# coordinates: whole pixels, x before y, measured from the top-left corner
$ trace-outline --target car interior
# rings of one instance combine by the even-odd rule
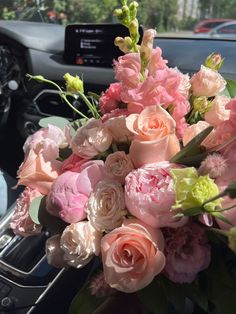
[[[49,236],[47,230],[38,236],[24,238],[14,235],[9,228],[9,223],[14,209],[15,201],[22,189],[14,189],[16,172],[23,158],[22,145],[27,137],[39,129],[38,123],[41,118],[55,115],[64,117],[70,120],[76,117],[67,105],[61,101],[59,93],[50,86],[26,79],[26,74],[41,75],[58,83],[63,86],[63,75],[68,72],[73,75],[77,74],[84,80],[85,92],[93,91],[99,94],[107,88],[110,83],[115,81],[112,65],[114,59],[118,57],[118,51],[112,48],[114,38],[121,30],[117,25],[86,25],[80,24],[65,28],[61,25],[42,23],[18,21],[1,21],[0,22],[0,137],[1,145],[0,166],[8,183],[8,208],[6,213],[0,221],[0,313],[22,314],[27,313],[51,313],[49,304],[53,301],[55,313],[65,313],[73,296],[91,268],[91,264],[79,271],[75,269],[56,269],[48,264],[45,257],[44,246],[46,240]],[[235,54],[236,42],[232,40],[213,40],[190,37],[181,37],[180,38],[156,36],[154,45],[161,48],[171,67],[175,67],[190,75],[198,70],[206,57],[213,52],[218,52],[226,59],[220,73],[226,78],[236,79]],[[85,112],[86,108],[82,101],[77,100],[73,105]],[[71,277],[75,283],[71,285]]]

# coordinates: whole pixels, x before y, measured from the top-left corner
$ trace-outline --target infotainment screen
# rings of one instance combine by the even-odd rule
[[[114,45],[114,41],[117,36],[124,37],[129,35],[127,28],[120,24],[75,24],[73,25],[67,25],[65,33],[65,45],[64,58],[66,62],[70,64],[83,65],[94,66],[107,67],[111,67],[114,59],[115,59],[123,53]],[[142,36],[142,30],[140,27],[140,32]]]

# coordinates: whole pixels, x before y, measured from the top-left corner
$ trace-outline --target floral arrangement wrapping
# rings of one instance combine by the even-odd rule
[[[145,30],[140,47],[137,16],[138,3],[134,1],[129,4],[123,0],[121,9],[115,10],[115,14],[122,24],[129,28],[130,37],[116,38],[115,44],[125,53],[113,63],[117,83],[112,83],[97,101],[84,95],[82,82],[78,76],[65,75],[65,90],[41,76],[29,77],[53,85],[59,89],[61,97],[82,118],[71,122],[54,118],[41,121],[42,128],[27,139],[24,145],[25,158],[18,171],[18,185],[26,186],[19,198],[10,226],[15,233],[24,236],[36,235],[46,229],[52,234],[45,244],[48,262],[56,267],[82,267],[89,264],[92,271],[83,289],[79,291],[70,308],[70,313],[91,313],[97,308],[102,310],[113,303],[126,306],[127,314],[129,307],[136,313],[168,313],[169,309],[183,314],[186,309],[186,300],[192,300],[202,312],[209,313],[214,308],[220,313],[234,313],[236,302],[235,262],[236,242],[236,100],[236,82],[224,80],[218,71],[223,63],[221,56],[215,52],[208,56],[198,72],[191,77],[175,68],[170,68],[159,47],[153,48],[153,40],[156,34],[154,29]],[[81,98],[88,107],[88,117],[69,102],[67,96]]]

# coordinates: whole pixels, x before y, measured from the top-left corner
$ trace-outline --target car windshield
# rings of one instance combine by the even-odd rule
[[[234,40],[235,31],[230,32],[236,27],[229,27],[227,32],[217,30],[223,23],[236,23],[236,0],[156,0],[139,0],[139,21],[146,27],[156,28],[160,36],[172,36],[176,37],[181,36],[200,36],[207,37],[228,38],[231,33]],[[117,22],[112,13],[113,9],[118,6],[120,0],[103,0],[101,1],[93,0],[0,0],[0,19],[9,20],[21,20],[61,24],[65,25],[73,23],[112,23]]]

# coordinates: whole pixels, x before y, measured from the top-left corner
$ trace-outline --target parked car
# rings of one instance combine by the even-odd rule
[[[194,28],[194,32],[195,34],[202,33],[207,33],[213,29],[214,28],[226,22],[232,21],[232,19],[207,19],[200,21]]]
[[[227,22],[220,25],[214,28],[210,31],[208,33],[200,34],[200,33],[195,35],[195,37],[205,38],[209,38],[226,39],[231,39],[235,40],[236,38],[236,21],[230,21],[232,22]]]

